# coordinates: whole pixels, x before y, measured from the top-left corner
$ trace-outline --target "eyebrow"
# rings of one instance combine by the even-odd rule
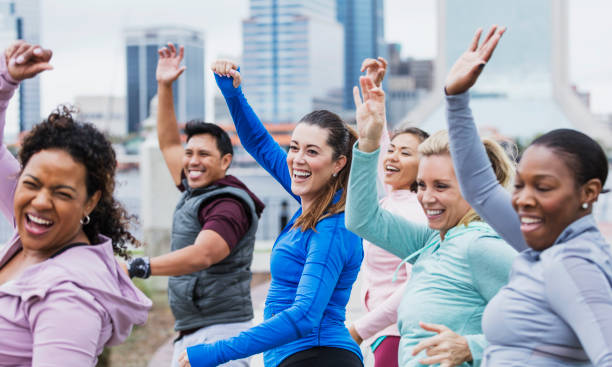
[[[310,147],[314,147],[320,149],[321,149],[318,145],[314,144],[309,144],[305,147],[309,148]],[[291,140],[291,143],[294,144],[300,145],[298,144],[300,143],[294,140]]]
[[[76,193],[78,193],[78,191],[74,188],[72,186],[66,185],[57,185],[52,187],[54,188],[52,189],[68,189]],[[30,174],[26,174],[24,175],[34,180],[39,184],[42,184],[42,182],[36,177]]]

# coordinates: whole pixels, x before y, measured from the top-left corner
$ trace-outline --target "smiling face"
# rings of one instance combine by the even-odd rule
[[[223,157],[218,149],[215,137],[209,134],[199,134],[191,137],[187,143],[183,157],[183,171],[191,188],[198,188],[207,186],[216,181],[224,177],[231,162],[232,154],[225,154]]]
[[[580,191],[576,184],[574,175],[560,157],[552,149],[534,144],[525,151],[518,166],[515,181],[515,187],[512,197],[512,204],[519,216],[521,223],[521,231],[528,245],[535,250],[540,251],[550,247],[566,227],[574,221],[588,213],[580,207],[582,203]]]
[[[287,163],[291,177],[291,189],[294,194],[300,196],[304,210],[313,202],[326,186],[331,179],[333,174],[339,172],[346,162],[346,157],[342,156],[338,160],[333,161],[333,148],[327,144],[328,135],[328,131],[318,126],[305,123],[299,123],[293,132],[289,149],[287,156]]]
[[[384,183],[390,185],[395,190],[406,189],[407,191],[416,179],[419,161],[417,155],[417,151],[420,141],[415,135],[408,133],[403,133],[394,137],[388,149],[383,158],[384,175]]]
[[[44,257],[48,257],[66,245],[76,242],[89,242],[79,221],[93,210],[99,198],[99,192],[88,199],[86,188],[86,169],[83,164],[75,161],[67,152],[57,149],[49,149],[40,151],[31,157],[20,176],[14,196],[14,208],[18,231],[23,248],[39,253]]]
[[[418,188],[417,197],[427,217],[429,227],[440,231],[442,235],[451,228],[457,225],[469,210],[470,206],[461,195],[459,184],[455,175],[450,155],[446,154],[432,155],[422,157],[419,163],[417,179]]]

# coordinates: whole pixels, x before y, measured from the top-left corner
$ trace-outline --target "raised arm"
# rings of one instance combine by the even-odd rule
[[[268,132],[258,117],[248,103],[241,89],[241,77],[238,65],[230,61],[218,60],[210,67],[215,74],[216,82],[224,97],[235,125],[237,133],[243,146],[248,153],[267,171],[299,202],[300,198],[291,192],[291,179],[286,160],[286,153]]]
[[[158,51],[159,57],[156,73],[156,77],[158,84],[158,101],[157,124],[157,131],[159,146],[169,171],[176,185],[181,184],[182,159],[184,152],[181,140],[174,107],[173,92],[173,84],[186,68],[180,65],[184,55],[184,47],[180,45],[178,53],[175,47],[172,43],[168,43],[168,46],[162,48]]]
[[[519,219],[511,204],[510,195],[506,189],[499,184],[478,133],[469,105],[468,89],[474,85],[484,66],[491,56],[505,28],[498,29],[495,25],[489,32],[484,42],[479,47],[479,41],[482,30],[477,31],[468,50],[458,59],[451,69],[446,81],[447,124],[449,133],[451,154],[454,166],[463,196],[482,218],[488,223],[511,245],[520,252],[527,247],[521,233]]]
[[[379,207],[376,191],[376,176],[372,174],[377,170],[379,143],[385,121],[384,114],[384,92],[373,84],[369,78],[361,77],[360,81],[363,97],[363,102],[359,95],[359,91],[355,86],[354,95],[357,108],[356,115],[359,137],[358,141],[353,149],[353,158],[350,175],[346,206],[346,225],[348,229],[361,237],[401,258],[405,258],[425,246],[430,237],[434,235],[434,231],[425,226],[410,222],[398,215],[393,214]]]
[[[290,307],[276,314],[259,325],[239,334],[238,336],[208,344],[198,345],[187,349],[188,357],[192,367],[216,366],[230,360],[239,359],[271,349],[309,335],[315,327],[319,326],[325,310],[330,301],[332,295],[350,252],[346,250],[355,245],[353,238],[343,227],[341,216],[338,216],[319,222],[309,241],[304,268],[297,288],[295,300]],[[183,366],[190,365],[185,362]]]
[[[13,95],[21,80],[33,77],[43,71],[53,69],[49,63],[52,55],[52,51],[43,49],[37,45],[31,45],[23,41],[17,41],[7,48],[0,56],[0,174],[0,209],[11,225],[14,225],[14,216],[13,199],[18,177],[20,166],[17,160],[8,150],[4,143],[4,129],[6,121],[6,111],[10,99]]]

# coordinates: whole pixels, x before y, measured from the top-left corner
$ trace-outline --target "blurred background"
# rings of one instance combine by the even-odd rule
[[[19,38],[53,49],[53,70],[23,83],[9,106],[4,140],[14,153],[19,150],[19,138],[59,104],[73,104],[79,111],[79,119],[94,123],[112,139],[119,158],[118,195],[130,213],[138,215],[140,223],[132,229],[148,246],[137,250],[152,255],[168,251],[172,211],[178,197],[158,149],[155,133],[157,49],[169,42],[184,45],[186,71],[175,85],[175,103],[180,123],[199,118],[223,126],[232,137],[236,153],[229,173],[241,178],[267,205],[259,226],[254,264],[254,298],[262,309],[267,285],[269,252],[279,232],[298,205],[261,169],[239,145],[225,102],[216,87],[209,65],[218,58],[236,60],[241,66],[245,96],[281,146],[287,146],[296,120],[313,109],[329,109],[350,122],[355,119],[351,88],[357,83],[363,58],[383,56],[390,62],[385,84],[389,130],[416,125],[431,133],[444,127],[443,78],[454,61],[467,47],[476,28],[502,24],[509,28],[472,94],[472,107],[481,133],[522,148],[540,134],[559,127],[575,128],[593,136],[612,155],[612,29],[609,25],[612,3],[604,0],[249,0],[202,1],[110,0],[99,2],[68,0],[0,0],[0,48]],[[148,325],[135,331],[129,342],[108,352],[100,365],[125,366],[167,365],[163,360],[170,341],[172,320],[166,305],[164,278],[139,284],[157,301]],[[612,195],[602,195],[595,207],[596,218],[608,241],[612,241]],[[11,235],[11,224],[0,218],[0,244]],[[359,305],[352,300],[348,318],[360,312]]]

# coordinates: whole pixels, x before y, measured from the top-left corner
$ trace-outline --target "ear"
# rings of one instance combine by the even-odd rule
[[[92,196],[88,198],[85,204],[85,214],[88,215],[94,210],[98,203],[101,197],[101,192],[102,191],[98,190]]]
[[[338,174],[346,165],[347,161],[347,157],[343,155],[341,155],[334,163],[334,173]]]
[[[580,192],[581,199],[580,203],[588,203],[590,207],[597,200],[600,193],[602,189],[602,183],[598,178],[594,178],[589,180],[584,184],[582,185],[581,190],[581,194]]]
[[[224,171],[226,171],[229,167],[232,161],[233,157],[234,156],[230,153],[226,153],[221,159],[221,166]]]

